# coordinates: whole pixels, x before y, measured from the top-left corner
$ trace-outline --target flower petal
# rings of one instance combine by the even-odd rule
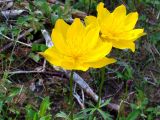
[[[83,47],[84,48],[84,52],[88,52],[87,51],[94,48],[97,44],[98,41],[99,43],[99,33],[100,29],[99,26],[93,25],[95,24],[91,24],[87,26],[86,29],[86,33],[84,39],[84,43],[85,43]]]
[[[112,28],[114,25],[113,26],[113,21],[114,19],[113,14],[111,14],[109,15],[103,19],[101,23],[99,23],[101,28],[101,32],[104,33],[104,34],[110,32],[108,31],[113,31]],[[115,30],[115,29],[114,28],[114,30]]]
[[[124,23],[126,16],[126,9],[124,5],[121,5],[117,7],[113,12],[110,17],[112,17],[112,21],[107,21],[112,23],[109,29],[111,29],[109,30],[115,33],[123,29],[124,25]]]
[[[124,41],[116,41],[112,43],[113,45],[113,47],[121,49],[131,49],[133,53],[135,50],[135,43],[131,41],[126,41],[128,42]]]
[[[68,47],[66,43],[66,34],[68,33],[66,33],[69,27],[69,25],[68,24],[63,21],[65,20],[59,19],[56,21],[55,27],[52,31],[51,37],[52,39],[52,41],[55,46],[59,51],[60,52],[64,54],[66,53],[67,50],[68,52]]]
[[[63,37],[62,33],[57,30],[58,29],[54,29],[52,30],[52,34],[51,38],[52,36],[52,40],[54,44],[54,45],[58,51],[62,54],[68,54],[69,50],[66,40],[64,39],[67,39]]]
[[[122,17],[126,16],[126,7],[123,5],[118,6],[113,12],[113,15],[118,18],[115,19],[119,18],[118,19],[120,18],[118,17]]]
[[[107,42],[106,40],[106,42],[102,42],[100,39],[99,42],[98,42],[96,47],[88,52],[89,53],[86,53],[85,57],[82,59],[85,59],[86,62],[90,62],[95,61],[101,59],[108,54],[109,54],[112,48],[112,43],[111,42]]]
[[[124,26],[125,24],[125,28],[124,31],[128,31],[133,29],[135,26],[138,19],[138,13],[136,12],[131,12],[133,13],[129,13],[126,18],[125,22]]]
[[[42,52],[38,53],[43,56],[44,57],[46,57],[44,58],[52,64],[52,65],[64,67],[65,66],[64,63],[70,63],[70,66],[74,67],[73,66],[74,63],[72,58],[64,55],[60,53],[59,52],[56,48],[57,47],[52,46],[54,47],[49,48],[44,52]]]
[[[104,7],[104,3],[100,2],[97,6],[97,13],[98,11],[97,20],[98,18],[99,22],[103,22],[102,21],[104,18],[105,17],[109,15],[111,13],[105,8]]]
[[[61,61],[60,60],[62,59],[60,55],[62,54],[59,54],[58,50],[53,46],[54,47],[49,48],[44,52],[42,52],[38,53],[44,57],[44,58],[52,64],[58,66],[62,65],[61,64]]]
[[[100,68],[112,63],[115,63],[117,61],[115,59],[111,58],[109,58],[105,57],[101,59],[93,62],[88,62],[84,64],[88,66],[89,66],[93,68]]]
[[[128,32],[126,32],[119,34],[120,35],[116,38],[118,39],[119,37],[119,40],[130,41],[134,41],[140,37],[144,35],[146,35],[146,33],[144,33],[144,29],[135,29]]]
[[[84,20],[86,25],[88,25],[92,23],[97,23],[98,25],[97,21],[98,22],[96,17],[94,16],[86,16]]]
[[[55,29],[59,32],[61,33],[65,40],[66,36],[66,33],[69,27],[69,25],[62,19],[58,19],[55,24],[55,28],[53,29]],[[52,36],[52,35],[51,34],[51,36]]]
[[[77,66],[71,62],[67,62],[66,61],[62,62],[61,68],[62,67],[67,70],[80,70],[85,71],[89,69],[89,66],[85,66],[81,64],[77,64],[79,65]]]
[[[144,29],[135,29],[131,31],[130,32],[131,36],[130,34],[131,38],[129,38],[133,41],[134,41],[142,36],[146,35],[146,33],[144,33]]]
[[[75,51],[73,52],[78,54],[83,48],[82,49],[83,43],[83,38],[85,34],[84,35],[85,31],[85,27],[81,21],[79,20],[81,19],[76,18],[70,27],[67,32],[67,39],[66,41],[68,45],[69,46],[71,51]]]

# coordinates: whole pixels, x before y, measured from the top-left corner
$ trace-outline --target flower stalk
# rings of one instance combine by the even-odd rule
[[[69,80],[70,84],[70,91],[69,102],[71,114],[70,115],[71,120],[73,120],[73,75],[74,73],[72,69]]]
[[[98,96],[99,94],[97,106],[99,107],[101,103],[102,90],[105,78],[105,67],[101,68],[101,80],[100,85],[99,92]]]

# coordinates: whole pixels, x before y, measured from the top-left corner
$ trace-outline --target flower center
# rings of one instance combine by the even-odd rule
[[[80,55],[78,54],[72,56],[74,62],[77,63],[79,60],[80,62]]]
[[[103,36],[101,31],[100,30],[99,35],[100,39],[103,41],[105,41],[104,37],[105,38],[104,36]]]
[[[80,58],[78,56],[74,56],[74,61],[76,61]]]

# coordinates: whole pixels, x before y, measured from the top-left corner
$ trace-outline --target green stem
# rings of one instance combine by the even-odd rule
[[[98,100],[98,108],[101,102],[102,90],[105,78],[105,67],[102,68],[101,69],[101,81],[99,90],[99,94],[97,95],[99,95]]]
[[[88,15],[90,14],[91,4],[92,4],[92,0],[89,0],[89,2],[88,13],[87,11]]]
[[[69,82],[70,80],[70,94],[69,101],[71,114],[70,117],[71,115],[71,120],[73,120],[73,73],[75,72],[71,71],[70,77]]]
[[[64,15],[67,15],[68,14],[70,10],[70,6],[72,6],[70,4],[71,0],[65,0],[64,10],[64,12],[65,10]]]

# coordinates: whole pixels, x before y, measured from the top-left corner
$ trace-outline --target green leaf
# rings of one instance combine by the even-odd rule
[[[39,116],[42,117],[46,115],[47,109],[49,109],[50,105],[49,97],[48,97],[44,98],[44,99],[41,104],[40,107]]]
[[[132,112],[128,115],[127,120],[136,120],[137,118],[140,114],[140,110],[136,110]]]
[[[28,120],[32,120],[34,117],[36,113],[37,112],[33,110],[30,105],[26,106],[25,110],[26,108],[26,114],[25,119]]]
[[[11,92],[8,97],[13,97],[19,94],[21,90],[20,88],[13,88]]]
[[[48,47],[46,45],[42,44],[32,44],[32,51],[37,52],[44,52]]]
[[[82,112],[86,113],[93,110],[94,109],[96,108],[87,108],[82,111]]]
[[[95,116],[93,119],[93,120],[97,120]]]
[[[38,62],[40,60],[40,56],[39,55],[34,53],[30,53],[29,56],[29,58],[31,58],[36,62]]]
[[[41,117],[40,120],[51,120],[51,115],[46,115],[48,116]]]
[[[0,101],[0,113],[2,111],[3,105],[3,101]]]
[[[102,107],[103,107],[109,104],[111,100],[112,99],[110,99],[106,100],[102,105],[99,106]]]
[[[33,119],[34,120],[40,120],[38,118],[38,114],[36,113],[35,112]]]
[[[104,119],[105,120],[112,120],[111,115],[105,112],[100,109],[98,109],[99,113],[101,114]]]
[[[160,42],[160,32],[155,32],[149,35],[149,37],[150,41],[155,44],[158,44],[156,43]]]
[[[58,18],[58,15],[53,15],[55,16],[51,16],[51,22],[53,26],[56,22]]]
[[[36,6],[38,6],[41,10],[47,17],[51,15],[52,10],[49,4],[46,0],[36,0],[34,1]]]
[[[74,120],[86,120],[88,116],[86,115],[88,114],[80,112],[74,115]]]
[[[23,89],[16,87],[15,88],[11,88],[9,92],[9,94],[6,98],[5,102],[11,102],[13,98],[19,94],[21,93],[19,92],[23,92],[21,90]]]
[[[61,113],[57,113],[55,116],[58,118],[65,118],[65,120],[69,120],[69,116],[65,113],[61,111],[59,112]]]

